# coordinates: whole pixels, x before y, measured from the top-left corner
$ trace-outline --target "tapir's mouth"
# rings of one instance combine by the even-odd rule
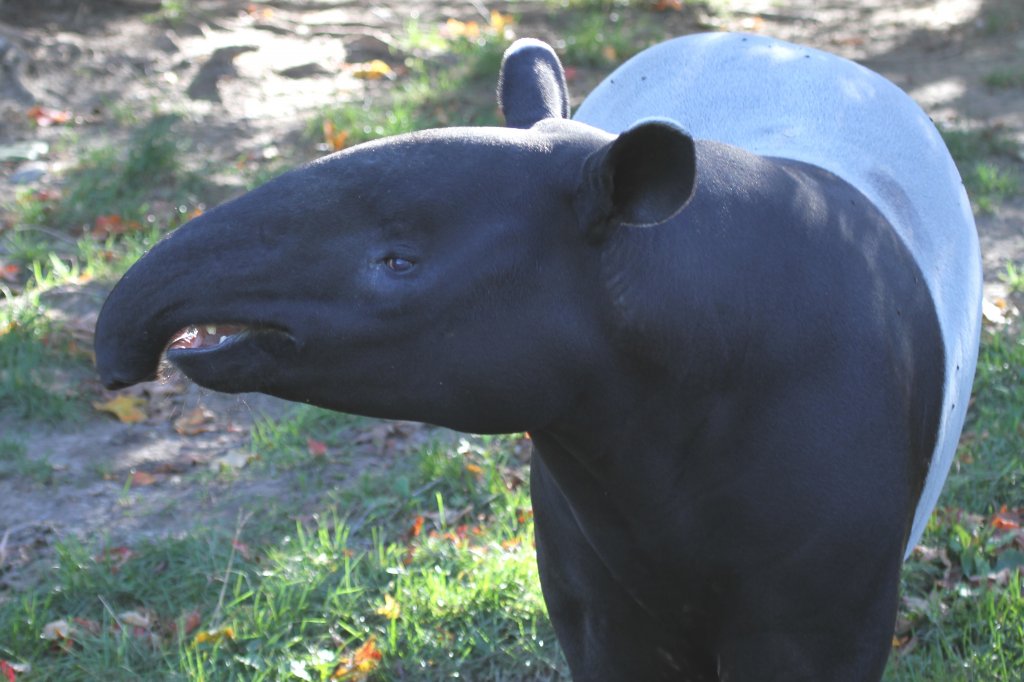
[[[173,335],[166,349],[169,352],[181,350],[192,351],[208,351],[236,341],[251,333],[252,328],[248,325],[230,324],[207,324],[203,325],[193,325],[182,329]]]
[[[168,360],[177,361],[188,356],[212,353],[218,351],[226,351],[246,345],[242,342],[268,340],[272,337],[294,341],[287,331],[272,326],[231,323],[227,324],[200,324],[188,326],[173,334],[165,349]]]
[[[232,323],[196,324],[185,327],[173,334],[165,347],[165,358],[199,385],[223,392],[266,391],[268,383],[277,369],[293,360],[298,346],[296,339],[290,331],[264,323],[250,324]],[[118,386],[116,378],[113,383]]]

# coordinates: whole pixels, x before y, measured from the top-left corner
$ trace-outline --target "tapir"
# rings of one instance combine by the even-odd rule
[[[574,680],[866,681],[880,679],[891,646],[901,563],[920,537],[950,466],[968,405],[980,331],[980,257],[971,209],[959,175],[934,125],[909,97],[883,77],[839,57],[758,35],[712,34],[677,38],[642,52],[608,76],[571,117],[564,71],[552,49],[537,40],[518,40],[504,55],[497,93],[507,126],[433,129],[374,141],[323,157],[195,218],[146,253],[114,287],[97,320],[95,347],[98,372],[109,389],[154,378],[162,354],[196,383],[221,392],[255,391],[350,413],[431,423],[475,433],[530,432],[535,451],[530,474],[542,592]]]

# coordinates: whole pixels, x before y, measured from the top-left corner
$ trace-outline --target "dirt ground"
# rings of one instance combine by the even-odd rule
[[[325,105],[362,97],[366,84],[339,67],[346,63],[395,58],[388,48],[412,16],[428,27],[449,18],[479,19],[483,4],[460,1],[273,0],[249,5],[231,0],[194,0],[189,13],[174,24],[146,20],[161,4],[156,0],[0,0],[0,145],[46,141],[52,151],[32,161],[0,164],[0,200],[9,199],[17,187],[52,185],[75,158],[60,143],[61,127],[37,128],[25,114],[34,104],[74,113],[80,141],[99,145],[120,139],[119,112],[165,106],[186,114],[179,132],[188,137],[194,154],[216,167],[244,158],[308,159],[313,153],[301,133],[315,112]],[[97,412],[84,422],[48,428],[6,420],[0,429],[26,443],[28,457],[47,462],[53,471],[46,481],[0,477],[0,600],[27,582],[31,567],[46,558],[55,538],[71,535],[118,544],[185,533],[194,526],[233,521],[236,510],[256,500],[300,512],[314,509],[324,489],[298,486],[288,473],[220,478],[201,473],[249,450],[248,430],[256,414],[281,414],[283,403],[263,396],[221,396],[177,380],[140,389],[160,394],[156,414],[142,424],[122,424]],[[737,0],[728,15],[691,9],[665,17],[677,34],[709,28],[759,32],[833,51],[866,64],[905,88],[942,126],[999,131],[1024,146],[1024,88],[990,88],[983,81],[995,69],[1013,65],[1024,70],[1024,27],[1013,0],[835,0],[823,6],[815,0]],[[1024,199],[1018,196],[978,218],[989,298],[1007,294],[996,276],[1008,260],[1024,261]],[[400,451],[403,440],[423,438],[421,431],[407,427],[370,439],[329,477],[341,480],[355,468],[388,465],[388,456],[377,456],[383,438],[394,441],[386,452]],[[516,34],[558,39],[548,20],[550,5],[542,1],[493,5],[520,18]],[[80,323],[89,328],[104,294],[101,286],[73,292]],[[205,408],[210,429],[193,436],[177,433],[173,420]],[[590,69],[573,81],[577,103],[603,74]],[[219,178],[226,195],[238,190],[238,177]],[[133,471],[148,474],[141,485],[125,486]]]

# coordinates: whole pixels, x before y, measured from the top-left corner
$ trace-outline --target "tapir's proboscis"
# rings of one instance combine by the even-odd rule
[[[575,680],[863,681],[880,679],[892,642],[901,562],[916,544],[939,495],[964,421],[979,344],[981,281],[977,233],[960,177],[934,125],[906,94],[877,74],[836,56],[756,35],[709,34],[678,38],[642,52],[615,71],[583,102],[572,120],[563,70],[552,49],[537,40],[519,40],[505,53],[497,94],[508,126],[428,130],[366,143],[314,161],[192,220],[143,255],[111,292],[96,326],[96,359],[104,385],[114,389],[154,378],[162,355],[198,384],[224,392],[254,391],[361,415],[421,421],[477,433],[530,432],[535,448],[531,471],[537,554],[544,599]]]

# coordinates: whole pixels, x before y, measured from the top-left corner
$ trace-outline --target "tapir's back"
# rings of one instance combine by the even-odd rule
[[[866,195],[894,226],[918,262],[934,301],[945,345],[946,375],[942,417],[932,463],[915,518],[907,551],[917,542],[940,492],[962,429],[974,374],[980,326],[981,278],[979,247],[970,205],[955,165],[933,123],[911,99],[888,80],[852,62],[827,53],[760,36],[722,33],[689,36],[669,41],[642,52],[615,71],[585,99],[574,118],[610,132],[620,132],[642,118],[662,117],[674,120],[695,137],[727,143],[764,156],[789,158],[817,165],[848,181]]]

